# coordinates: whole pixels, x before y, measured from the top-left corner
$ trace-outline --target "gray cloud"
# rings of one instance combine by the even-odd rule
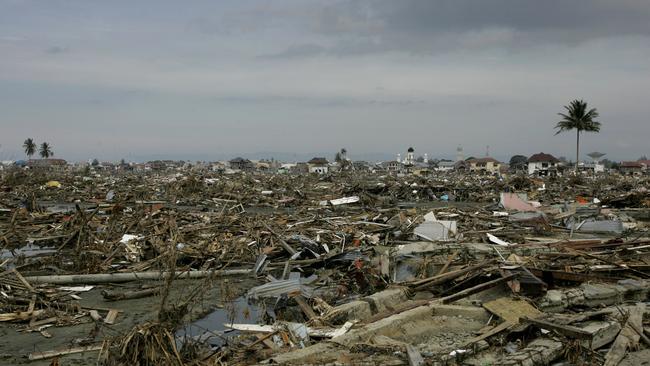
[[[619,1],[597,0],[579,0],[571,1],[555,0],[537,1],[503,0],[480,1],[470,0],[405,0],[397,1],[383,0],[375,1],[355,0],[336,3],[322,9],[311,27],[314,32],[345,40],[344,43],[365,43],[368,52],[401,50],[416,53],[447,51],[451,48],[473,48],[484,45],[491,46],[496,45],[514,47],[537,45],[542,42],[573,44],[599,38],[629,35],[650,35],[650,7],[646,0],[625,0]]]
[[[109,159],[167,152],[169,157],[203,156],[207,159],[256,151],[334,151],[345,145],[352,155],[379,152],[392,156],[410,145],[433,156],[452,156],[459,143],[472,155],[482,154],[487,144],[498,158],[544,151],[571,157],[575,144],[571,135],[552,136],[557,113],[571,98],[584,98],[602,113],[603,133],[585,136],[583,151],[604,151],[612,159],[635,158],[648,153],[647,88],[650,83],[650,3],[646,0],[472,0],[219,0],[194,0],[191,7],[173,0],[111,1],[0,1],[0,100],[4,120],[0,144],[14,147],[16,156],[22,156],[20,143],[28,135],[53,142],[59,156],[80,160],[93,156]]]

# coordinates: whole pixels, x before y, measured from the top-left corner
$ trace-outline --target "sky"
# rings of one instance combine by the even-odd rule
[[[581,153],[600,151],[613,160],[633,159],[650,154],[650,93],[650,2],[646,0],[346,0],[318,1],[296,0],[185,0],[0,0],[0,160],[24,158],[21,143],[28,137],[51,143],[56,156],[74,161],[87,159],[140,161],[156,158],[215,160],[238,156],[295,158],[299,160],[314,154],[330,154],[345,146],[352,159],[390,158],[412,146],[432,158],[454,157],[457,146],[462,146],[467,157],[489,154],[503,161],[516,154],[530,155],[540,151],[575,159],[575,133],[555,134],[556,115],[573,99],[583,99],[600,112],[601,133],[582,135]]]

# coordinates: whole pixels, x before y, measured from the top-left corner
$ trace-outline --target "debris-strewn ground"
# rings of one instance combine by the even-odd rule
[[[394,364],[539,365],[560,362],[575,364],[636,364],[650,345],[645,323],[650,282],[650,195],[647,177],[595,176],[533,178],[517,175],[507,177],[449,174],[424,177],[345,172],[330,175],[222,174],[207,172],[85,174],[44,171],[11,170],[2,172],[0,183],[0,337],[0,364],[192,365],[277,363],[294,364]]]

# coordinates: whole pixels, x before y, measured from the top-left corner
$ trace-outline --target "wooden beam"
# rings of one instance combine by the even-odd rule
[[[453,295],[448,296],[441,299],[443,304],[447,304],[453,302],[471,295],[477,293],[481,292],[497,285],[512,279],[518,276],[517,274],[513,274],[503,277],[487,282],[478,285],[459,292]]]
[[[438,275],[440,275],[446,272],[446,271],[450,265],[459,253],[460,252],[460,248],[458,249],[457,249],[450,255],[442,268],[437,274]]]
[[[74,347],[61,350],[53,350],[49,351],[39,352],[30,353],[28,357],[30,361],[31,360],[38,360],[71,354],[84,352],[97,351],[102,349],[102,345],[92,345],[94,346],[80,347]]]
[[[592,333],[577,327],[572,326],[568,325],[563,325],[554,323],[536,318],[523,317],[519,320],[522,322],[536,325],[536,326],[544,329],[551,330],[564,335],[570,337],[578,339],[585,339],[589,340],[592,339]]]

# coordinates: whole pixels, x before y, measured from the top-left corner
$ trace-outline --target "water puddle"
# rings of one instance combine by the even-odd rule
[[[226,327],[225,324],[241,323],[248,324],[258,324],[258,319],[262,315],[264,310],[254,305],[249,303],[245,297],[240,297],[220,308],[216,310],[204,317],[187,325],[176,332],[177,339],[190,338],[206,342],[213,346],[219,346],[224,344],[228,338],[240,333]]]

